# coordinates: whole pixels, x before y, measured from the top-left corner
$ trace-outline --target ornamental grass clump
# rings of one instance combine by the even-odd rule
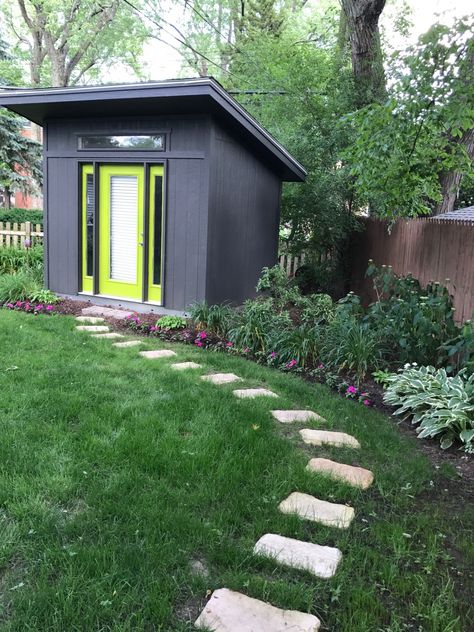
[[[466,377],[464,370],[456,376],[448,376],[446,369],[437,369],[431,366],[407,365],[397,373],[385,378],[388,385],[383,401],[397,408],[395,414],[405,417],[412,417],[412,423],[418,425],[417,432],[419,438],[440,436],[441,447],[446,450],[457,440],[462,441],[462,449],[470,453],[474,453],[474,375]]]

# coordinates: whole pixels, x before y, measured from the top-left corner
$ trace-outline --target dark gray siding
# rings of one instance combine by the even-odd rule
[[[164,162],[166,171],[165,230],[164,308],[183,311],[190,303],[205,299],[208,212],[210,120],[207,116],[181,118],[172,117],[135,120],[116,120],[48,121],[46,145],[46,173],[48,180],[46,203],[47,220],[48,287],[59,293],[74,294],[78,292],[80,271],[78,262],[79,236],[78,181],[79,163],[97,161],[105,163],[116,162]],[[166,152],[77,151],[77,136],[84,132],[123,133],[161,131],[169,132],[169,143]]]
[[[77,161],[73,159],[47,158],[46,170],[48,181],[46,204],[47,219],[48,287],[54,291],[62,293],[76,293],[78,289],[78,249],[79,245],[78,226],[78,171]]]
[[[206,300],[210,303],[226,302],[241,303],[246,299],[255,295],[255,287],[263,267],[274,265],[277,261],[281,183],[279,178],[251,152],[215,123],[211,135],[211,180],[208,237],[208,259]]]

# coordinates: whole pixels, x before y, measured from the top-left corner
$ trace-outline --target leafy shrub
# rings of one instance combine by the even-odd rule
[[[20,223],[30,222],[34,224],[43,224],[43,211],[39,210],[33,210],[17,208],[12,208],[10,209],[0,209],[0,222]]]
[[[236,345],[241,348],[248,348],[255,353],[260,352],[267,353],[272,343],[272,338],[277,332],[287,328],[292,324],[288,312],[284,312],[278,313],[275,309],[274,304],[272,299],[258,299],[246,301],[243,308],[238,317],[238,322],[229,332],[229,338]]]
[[[191,318],[199,329],[207,329],[213,333],[224,338],[228,337],[228,333],[235,319],[235,312],[230,306],[218,304],[209,306],[205,301],[193,304],[190,309]]]
[[[298,302],[298,305],[301,309],[301,319],[304,324],[310,326],[320,325],[329,322],[334,318],[335,308],[334,304],[330,296],[326,294],[310,294],[312,295],[302,297]]]
[[[299,289],[292,281],[288,279],[286,273],[278,264],[270,268],[266,267],[262,268],[262,273],[256,287],[258,292],[268,292],[270,296],[275,302],[277,309],[282,310],[288,303],[296,304],[301,296]]]
[[[449,448],[457,438],[464,444],[463,449],[467,452],[474,453],[474,375],[466,378],[463,371],[456,376],[448,376],[445,369],[436,369],[431,366],[416,367],[408,364],[405,368],[387,378],[389,385],[384,395],[384,402],[397,407],[396,415],[413,416],[412,423],[419,424],[417,431],[419,438],[441,436],[441,448]]]
[[[447,355],[443,347],[446,342],[456,336],[458,329],[453,319],[454,311],[452,301],[447,289],[438,283],[430,283],[426,288],[422,288],[418,280],[409,275],[404,277],[397,277],[390,266],[378,268],[371,262],[367,271],[368,276],[372,277],[378,300],[368,308],[365,320],[371,329],[379,331],[391,351],[387,359],[397,364],[403,364],[410,362],[439,366],[446,363]]]
[[[474,373],[474,328],[471,320],[467,320],[458,331],[458,334],[452,339],[446,342],[442,348],[447,353],[448,359],[447,371],[451,373],[456,373],[463,369],[470,375]]]
[[[31,271],[40,282],[43,274],[43,248],[40,244],[28,249],[12,247],[0,247],[0,274],[11,274],[27,268]]]
[[[14,303],[18,301],[25,301],[31,299],[32,296],[41,290],[41,286],[30,271],[26,270],[21,270],[14,274],[8,274],[0,275],[0,304],[10,303]]]
[[[187,324],[187,322],[185,318],[178,316],[163,316],[156,322],[156,326],[163,329],[172,330],[177,330],[185,328]]]

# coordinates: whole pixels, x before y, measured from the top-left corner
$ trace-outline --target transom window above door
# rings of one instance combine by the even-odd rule
[[[163,132],[156,134],[120,135],[87,135],[79,136],[78,141],[78,149],[83,150],[95,150],[99,149],[114,150],[141,150],[164,151],[166,147],[166,136]]]

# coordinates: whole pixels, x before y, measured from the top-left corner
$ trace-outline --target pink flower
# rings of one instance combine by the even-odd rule
[[[370,401],[366,399],[363,402],[364,405],[366,406],[370,406]]]
[[[353,386],[349,386],[346,390],[346,394],[355,394],[357,393],[357,389]]]
[[[199,340],[195,340],[194,344],[198,346],[198,347],[202,347],[203,345],[203,343]]]
[[[158,327],[153,325],[153,326],[150,327],[150,332],[154,332],[158,330]]]
[[[46,308],[46,310],[50,312],[51,311],[54,309],[53,305],[47,305]]]
[[[250,351],[249,347],[245,347],[243,350],[243,353],[248,353]]]
[[[37,305],[36,306],[36,310],[42,310],[44,309],[44,305],[43,304],[39,304]]]
[[[17,306],[15,307],[20,307],[24,304],[20,301],[17,301],[15,305]]]
[[[273,351],[271,352],[269,357],[272,359],[275,359],[277,355],[276,352]]]
[[[287,369],[291,369],[292,368],[296,365],[297,365],[297,361],[294,359],[290,360],[292,361],[287,362],[285,366]]]
[[[226,344],[227,349],[228,348],[231,348],[233,345],[234,344],[230,341],[229,340]]]
[[[7,308],[12,309],[14,308],[14,305],[12,303],[8,303],[7,306]]]
[[[318,366],[318,369],[324,369],[325,367],[326,366],[322,363],[321,362]]]
[[[207,337],[207,335],[206,331],[201,331],[198,335],[198,337],[202,340],[206,339]]]

